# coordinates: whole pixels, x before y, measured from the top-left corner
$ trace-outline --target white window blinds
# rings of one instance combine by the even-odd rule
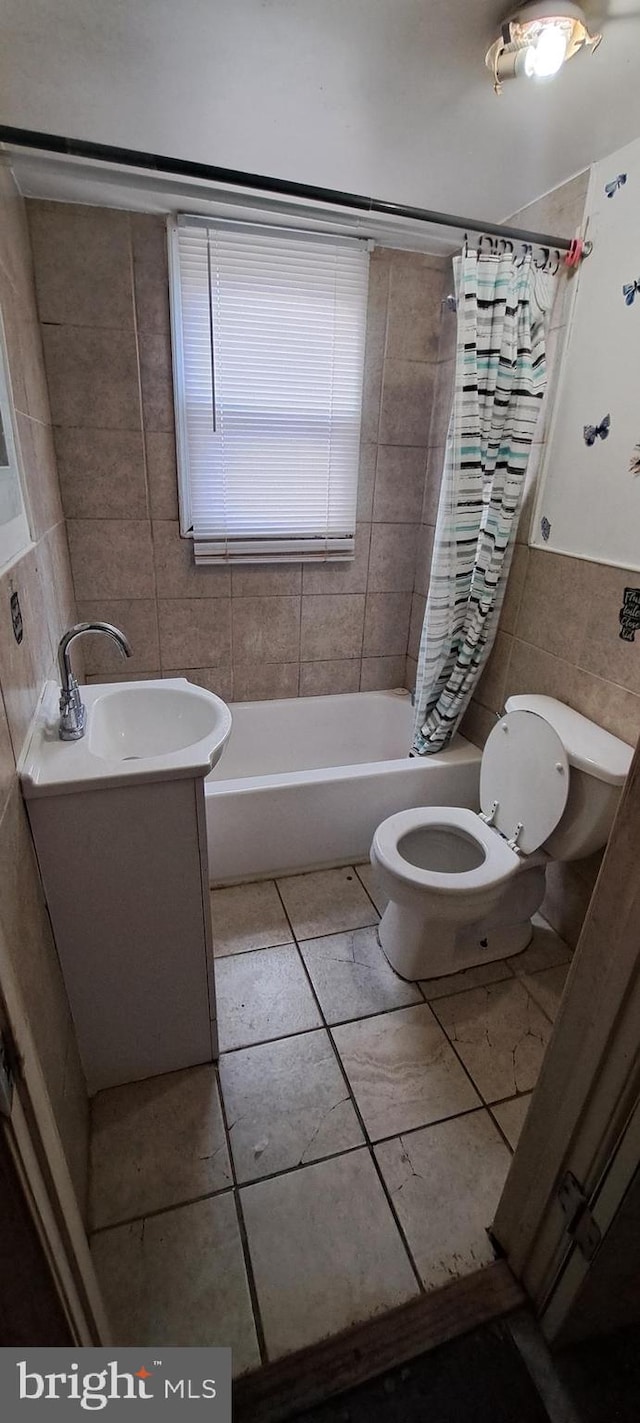
[[[346,558],[353,557],[368,276],[368,251],[365,242],[251,225],[181,219],[171,233],[174,369],[183,532],[193,534],[196,563],[251,562]]]

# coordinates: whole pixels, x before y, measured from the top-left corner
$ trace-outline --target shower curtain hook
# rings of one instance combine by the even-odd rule
[[[543,258],[542,263],[534,262],[536,269],[540,271],[545,271],[550,260],[550,250],[547,246],[542,246]]]

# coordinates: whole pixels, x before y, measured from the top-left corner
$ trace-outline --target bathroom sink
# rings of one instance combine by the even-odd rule
[[[181,678],[80,687],[87,714],[85,736],[77,741],[59,740],[59,689],[53,681],[47,684],[18,768],[26,798],[98,788],[107,784],[124,786],[132,782],[206,776],[219,760],[231,730],[231,712],[218,696]]]
[[[88,746],[92,753],[106,760],[116,759],[122,761],[166,755],[181,751],[211,736],[216,742],[223,731],[223,745],[230,716],[224,703],[214,697],[185,694],[185,690],[166,685],[128,686],[103,694],[93,705],[88,721]]]

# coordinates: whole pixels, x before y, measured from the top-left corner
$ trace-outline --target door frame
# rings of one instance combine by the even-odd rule
[[[547,1337],[554,1340],[589,1267],[581,1264],[557,1191],[568,1169],[581,1185],[588,1204],[600,1200],[600,1211],[614,1212],[640,1159],[639,1115],[640,1091],[640,879],[637,869],[637,849],[640,820],[640,752],[637,747],[622,794],[603,861],[585,919],[539,1079],[497,1211],[492,1231],[534,1306]]]
[[[72,1340],[79,1346],[108,1345],[111,1341],[110,1330],[90,1251],[85,1224],[82,1218],[34,1040],[6,945],[0,932],[0,1027],[5,1043],[9,1042],[11,1063],[10,1110],[0,1117],[0,1123],[15,1169],[16,1177],[42,1245],[49,1271],[68,1321]]]

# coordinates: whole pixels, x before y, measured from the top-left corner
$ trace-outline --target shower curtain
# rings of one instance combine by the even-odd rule
[[[555,282],[547,272],[537,269],[530,253],[520,262],[512,254],[492,255],[467,252],[453,260],[458,318],[454,403],[449,425],[430,582],[418,663],[413,753],[422,755],[435,754],[447,744],[460,722],[493,645],[509,570],[530,449],[546,385],[545,313],[550,307]]]

